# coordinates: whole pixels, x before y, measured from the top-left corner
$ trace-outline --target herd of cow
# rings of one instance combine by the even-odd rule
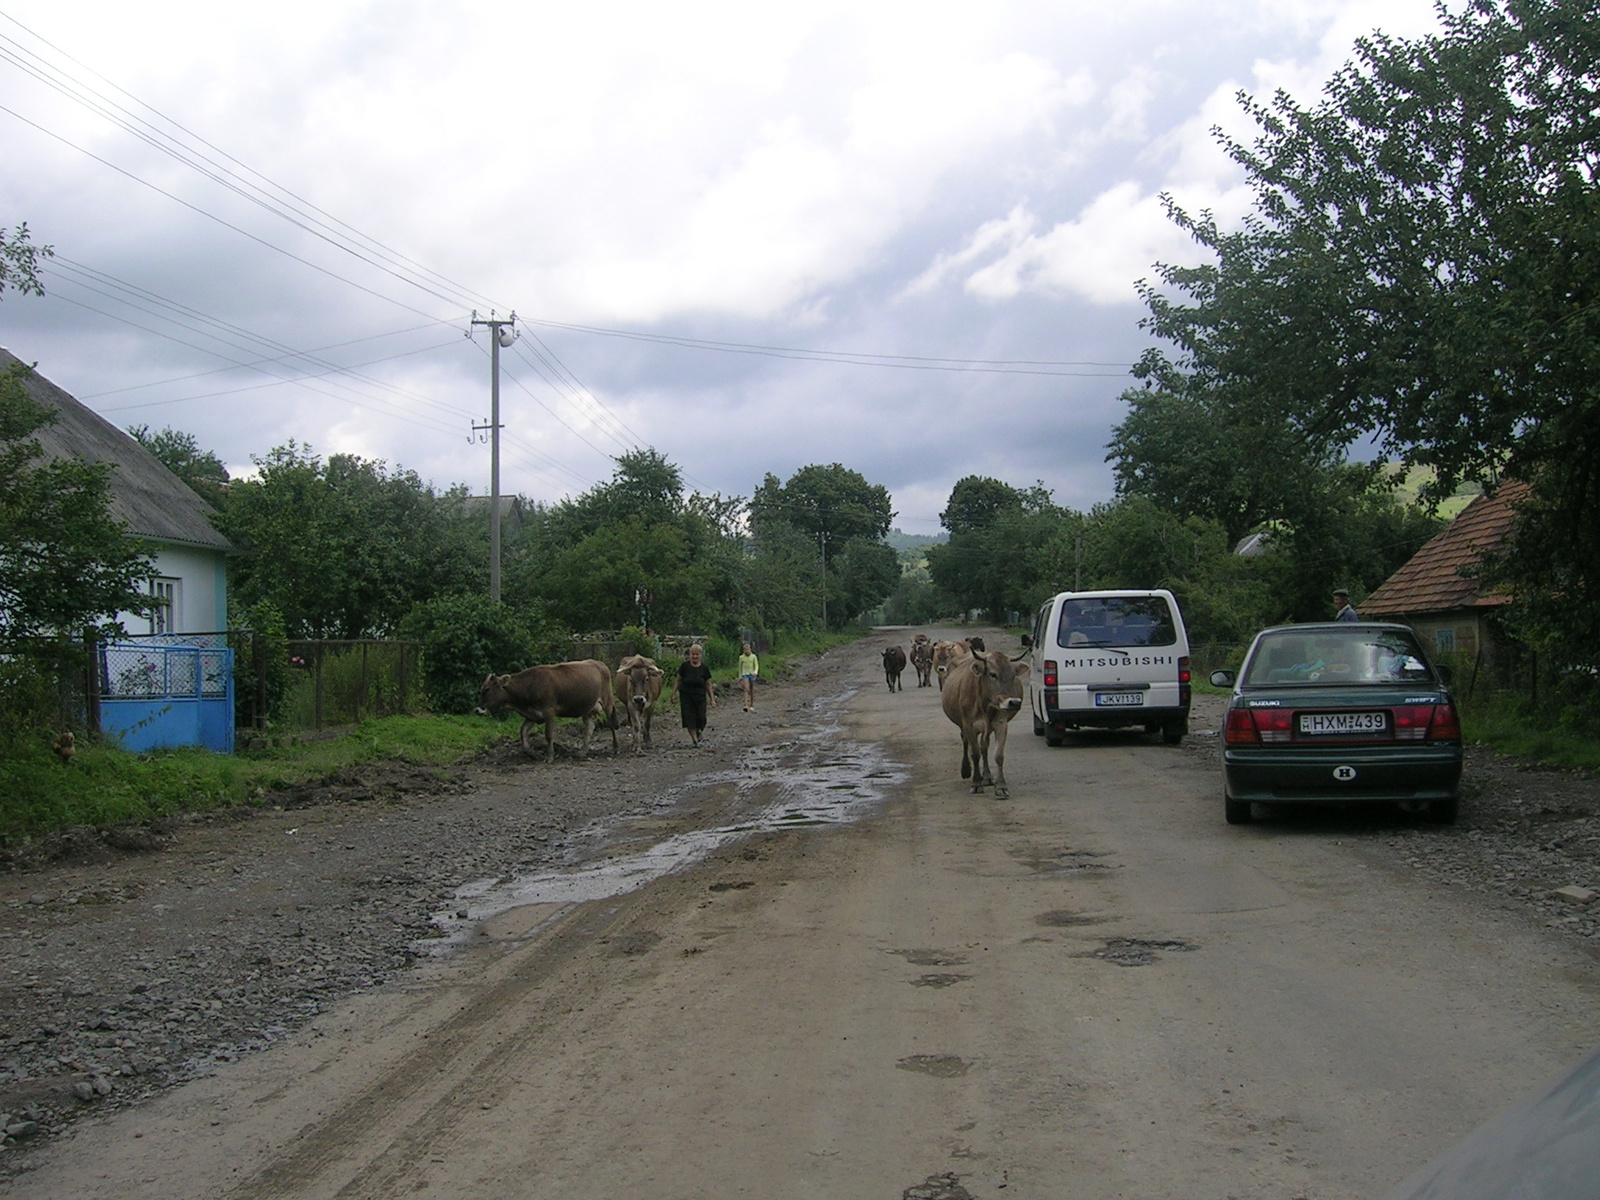
[[[916,670],[919,687],[928,687],[937,678],[943,712],[962,732],[961,778],[973,780],[973,793],[992,785],[997,799],[1009,795],[1004,775],[1004,760],[1009,724],[1022,706],[1023,686],[1029,667],[999,651],[988,652],[982,638],[932,642],[924,633],[914,635],[909,656],[897,645],[882,651],[886,682],[891,692],[902,690],[901,676],[908,662]]]
[[[595,723],[601,720],[611,732],[614,754],[619,749],[617,731],[622,719],[628,721],[635,755],[650,742],[651,720],[662,689],[664,673],[651,658],[635,655],[624,658],[616,672],[594,659],[531,667],[518,673],[487,676],[480,690],[477,712],[487,715],[509,710],[523,717],[520,739],[523,751],[531,756],[529,733],[539,722],[544,724],[546,761],[554,762],[554,732],[557,719],[583,720],[583,753],[587,755]],[[899,645],[882,651],[885,676],[891,692],[902,690],[900,678],[908,662],[916,669],[919,687],[929,687],[937,679],[943,713],[962,730],[961,778],[973,780],[974,794],[991,785],[997,798],[1009,795],[1004,775],[1004,757],[1009,723],[1022,706],[1022,682],[1029,668],[999,651],[988,652],[981,638],[934,642],[921,633],[914,636],[909,657]]]

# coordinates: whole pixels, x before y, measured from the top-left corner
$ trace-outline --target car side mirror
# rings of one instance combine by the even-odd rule
[[[1454,674],[1452,667],[1448,664],[1435,664],[1435,669],[1441,681],[1448,686],[1453,684],[1454,680],[1453,678]]]
[[[1030,634],[1021,634],[1020,643],[1023,649],[1031,649],[1033,645],[1033,641]]]
[[[1225,670],[1215,670],[1210,674],[1209,679],[1211,685],[1220,688],[1230,688],[1234,685],[1236,677],[1234,672]]]

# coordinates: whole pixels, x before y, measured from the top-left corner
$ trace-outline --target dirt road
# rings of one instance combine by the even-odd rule
[[[1140,735],[1083,735],[1052,751],[1018,719],[1008,756],[1009,801],[971,795],[958,778],[959,743],[930,690],[885,691],[876,639],[854,650],[848,703],[809,705],[773,722],[771,748],[714,771],[667,807],[647,808],[603,854],[611,867],[575,890],[511,879],[466,895],[441,918],[460,948],[388,987],[340,1003],[290,1040],[140,1106],[80,1125],[6,1189],[14,1197],[569,1197],[1185,1197],[1343,1198],[1380,1194],[1457,1135],[1574,1060],[1596,1040],[1600,979],[1592,953],[1501,900],[1435,886],[1358,829],[1349,837],[1337,822],[1223,825],[1214,768],[1203,753]],[[666,841],[676,849],[660,861],[640,851]]]

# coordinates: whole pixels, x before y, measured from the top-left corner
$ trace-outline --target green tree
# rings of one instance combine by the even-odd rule
[[[825,533],[830,544],[841,545],[853,537],[882,541],[888,534],[894,515],[890,494],[884,486],[869,483],[859,472],[837,463],[827,465],[813,464],[800,468],[784,483],[769,472],[749,502],[750,521],[759,534],[762,527],[781,521],[815,539]]]
[[[928,571],[933,583],[964,611],[976,609],[986,612],[991,620],[1004,621],[1011,612],[1027,612],[1039,601],[1041,591],[1057,590],[1046,581],[1045,547],[1060,536],[1066,513],[1054,504],[1049,491],[1041,484],[1024,490],[991,478],[969,476],[957,482],[940,520],[951,533],[948,542],[927,548]]]
[[[150,601],[139,585],[153,573],[148,553],[109,512],[111,466],[70,460],[44,461],[42,446],[31,434],[55,418],[28,395],[25,384],[33,371],[18,363],[0,377],[0,643],[18,638],[77,632],[82,626],[110,621],[120,612],[143,612]]]
[[[463,541],[440,499],[416,474],[352,455],[335,455],[324,462],[308,448],[291,442],[257,459],[258,477],[230,484],[218,526],[244,552],[230,560],[230,584],[245,606],[267,599],[282,613],[291,636],[350,638],[388,634],[417,602],[453,592],[482,590],[486,567]]]
[[[230,479],[227,469],[213,451],[201,450],[194,435],[166,427],[156,434],[145,423],[128,428],[129,435],[147,449],[169,470],[184,482],[214,509],[221,509],[224,490]]]
[[[1311,108],[1281,93],[1268,103],[1245,102],[1260,131],[1253,143],[1225,142],[1255,191],[1254,213],[1239,230],[1224,230],[1207,214],[1170,213],[1212,256],[1203,267],[1160,269],[1167,292],[1147,288],[1151,329],[1180,349],[1176,369],[1255,398],[1271,397],[1310,438],[1329,437],[1342,446],[1375,431],[1388,454],[1438,470],[1431,496],[1447,495],[1460,479],[1523,478],[1534,488],[1509,552],[1496,566],[1527,610],[1551,614],[1542,636],[1553,652],[1593,664],[1600,619],[1600,394],[1600,104],[1600,10],[1553,0],[1473,0],[1460,12],[1441,11],[1442,32],[1412,41],[1371,36]]]
[[[53,247],[33,245],[27,223],[23,222],[12,232],[0,226],[0,299],[8,287],[22,294],[44,295],[44,289],[38,278],[38,268],[41,260],[53,257]]]

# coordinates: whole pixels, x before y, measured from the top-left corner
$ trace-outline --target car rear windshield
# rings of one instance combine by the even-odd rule
[[[1286,631],[1264,634],[1257,643],[1245,673],[1244,685],[1254,687],[1285,685],[1333,686],[1348,684],[1433,683],[1436,679],[1411,633],[1402,631]]]
[[[1126,596],[1066,600],[1062,605],[1057,636],[1058,644],[1065,647],[1092,646],[1117,647],[1170,646],[1177,642],[1176,625],[1167,599],[1159,596]]]

